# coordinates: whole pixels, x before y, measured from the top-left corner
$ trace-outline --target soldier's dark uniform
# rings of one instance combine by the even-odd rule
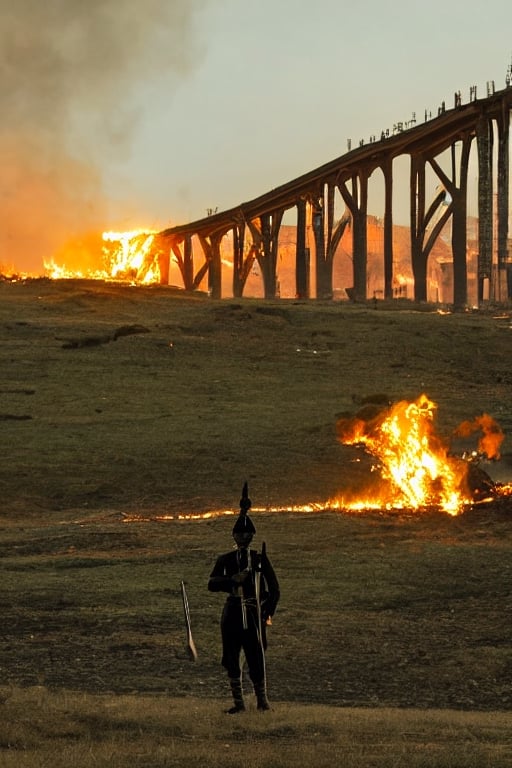
[[[228,592],[221,619],[222,653],[222,664],[228,673],[234,705],[228,712],[235,713],[245,710],[242,686],[240,659],[243,650],[256,696],[258,709],[263,710],[269,709],[266,691],[265,657],[267,621],[273,616],[280,596],[279,584],[271,563],[264,550],[260,553],[248,547],[256,530],[247,514],[251,503],[247,496],[247,488],[245,484],[241,501],[241,511],[233,530],[233,536],[237,542],[237,549],[219,556],[209,578],[208,589],[213,592]],[[258,609],[257,595],[259,585],[260,613]]]

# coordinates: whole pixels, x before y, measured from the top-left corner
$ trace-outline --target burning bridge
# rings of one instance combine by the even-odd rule
[[[454,94],[453,107],[440,106],[436,116],[425,113],[424,122],[398,123],[393,129],[360,144],[334,160],[255,199],[196,221],[164,230],[155,239],[162,282],[168,282],[170,258],[178,265],[186,291],[196,290],[207,276],[209,293],[214,298],[221,298],[223,259],[228,260],[233,269],[232,294],[241,298],[248,276],[256,263],[262,276],[264,295],[269,300],[279,295],[277,269],[283,216],[295,217],[295,282],[297,298],[310,298],[313,293],[310,287],[312,263],[316,298],[325,299],[333,297],[333,260],[346,229],[351,228],[352,258],[352,287],[346,291],[353,300],[368,299],[368,195],[370,178],[378,170],[383,175],[384,193],[382,265],[384,299],[392,298],[394,277],[393,206],[394,161],[401,156],[408,156],[410,170],[409,189],[410,253],[415,301],[427,301],[427,270],[429,255],[445,227],[451,230],[451,259],[453,266],[453,306],[462,307],[468,303],[468,181],[473,142],[476,138],[477,196],[478,222],[476,270],[477,300],[510,298],[512,265],[508,255],[509,177],[509,129],[512,100],[512,79],[509,67],[504,90],[495,90],[494,83],[488,83],[486,98],[477,98],[475,85],[470,90],[469,102],[464,103],[460,93]]]

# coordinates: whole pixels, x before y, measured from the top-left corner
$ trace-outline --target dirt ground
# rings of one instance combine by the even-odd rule
[[[483,709],[512,708],[512,655],[509,630],[512,547],[509,498],[454,518],[438,513],[299,514],[291,506],[319,503],[365,489],[370,481],[370,463],[353,448],[337,443],[335,425],[340,415],[353,413],[367,396],[382,393],[393,399],[414,399],[424,392],[436,403],[438,432],[447,438],[461,421],[488,412],[505,432],[501,460],[485,466],[497,482],[512,480],[509,434],[512,428],[511,308],[491,308],[452,315],[428,306],[299,302],[213,301],[163,288],[135,288],[88,282],[38,280],[0,283],[0,418],[2,434],[0,546],[2,628],[0,666],[5,682],[99,691],[141,691],[224,696],[224,681],[219,670],[218,620],[222,603],[204,589],[216,554],[230,547],[231,517],[204,514],[237,510],[242,482],[248,479],[259,539],[266,539],[281,581],[283,596],[272,634],[268,663],[274,698],[352,705],[434,706]],[[183,616],[178,585],[183,578],[188,583],[200,660],[192,665],[184,649]],[[203,519],[179,522],[178,516],[192,514]]]

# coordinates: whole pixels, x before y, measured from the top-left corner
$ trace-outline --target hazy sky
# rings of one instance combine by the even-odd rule
[[[26,0],[0,0],[0,71],[2,75],[2,123],[0,127],[0,154],[4,171],[0,183],[0,264],[31,253],[34,260],[55,247],[61,237],[94,227],[123,229],[145,226],[157,229],[203,217],[209,208],[225,209],[264,193],[346,152],[348,137],[354,144],[413,116],[423,119],[425,109],[435,112],[443,100],[451,107],[454,92],[460,90],[465,103],[474,84],[483,98],[487,81],[494,80],[497,89],[503,88],[512,53],[512,5],[504,0],[473,4],[464,0],[396,1],[293,0]]]
[[[346,152],[348,137],[354,142],[411,118],[413,111],[422,119],[426,107],[434,112],[444,99],[451,107],[455,90],[461,90],[464,101],[469,100],[469,88],[476,83],[480,95],[485,96],[487,80],[495,80],[497,90],[505,86],[505,74],[512,57],[512,5],[504,0],[469,5],[467,0],[393,1],[359,0],[350,4],[344,0],[215,0],[197,20],[196,41],[203,54],[196,67],[174,87],[167,87],[164,79],[144,100],[144,115],[129,157],[116,171],[126,174],[126,180],[148,215],[165,222],[179,223],[204,216],[208,207],[228,208],[263,193]]]

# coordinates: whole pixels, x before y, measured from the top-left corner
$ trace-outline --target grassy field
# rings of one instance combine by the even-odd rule
[[[502,460],[486,468],[496,480],[511,480],[509,432],[512,428],[510,311],[440,314],[427,307],[243,301],[214,302],[164,289],[41,280],[0,284],[0,417],[2,433],[0,540],[2,631],[0,639],[0,765],[216,766],[416,766],[450,768],[512,765],[512,646],[510,636],[512,539],[509,501],[475,506],[455,518],[436,511],[350,514],[325,511],[299,513],[295,507],[362,492],[369,483],[369,462],[355,449],[336,442],[336,419],[376,392],[399,400],[425,393],[438,404],[438,432],[447,436],[463,420],[488,411],[505,431]],[[270,633],[267,663],[273,712],[261,715],[253,705],[242,719],[224,716],[229,697],[220,659],[219,619],[223,598],[207,592],[206,583],[217,554],[230,548],[233,517],[246,478],[254,506],[255,546],[264,541],[281,582],[282,598]],[[198,661],[188,660],[179,585],[187,582]]]
[[[285,704],[268,715],[248,712],[240,719],[226,717],[204,697],[180,699],[170,697],[126,696],[108,697],[66,692],[56,694],[40,689],[15,691],[4,707],[4,717],[0,727],[0,765],[17,768],[82,766],[152,768],[178,768],[182,766],[218,768],[290,768],[294,766],[400,768],[504,768],[511,765],[510,718],[506,713],[481,713],[434,710],[371,708],[337,708],[318,705]]]

